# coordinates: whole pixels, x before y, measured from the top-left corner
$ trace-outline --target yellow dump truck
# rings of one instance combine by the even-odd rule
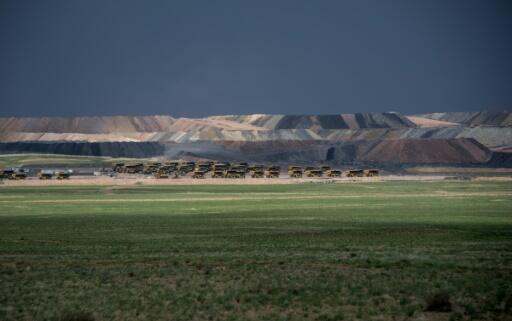
[[[179,165],[179,162],[175,161],[165,161],[167,162],[163,162],[162,166],[166,166],[170,168],[173,171],[177,169]]]
[[[175,168],[171,167],[173,166],[166,165],[162,165],[158,168],[157,172],[164,172],[168,174],[169,174],[173,172]]]
[[[269,166],[264,172],[265,177],[268,178],[278,178],[280,175],[280,167],[278,166]]]
[[[303,175],[303,171],[301,167],[297,166],[289,166],[288,169],[288,176],[291,178],[301,178]]]
[[[265,173],[265,166],[263,165],[258,164],[254,165],[251,165],[247,167],[247,172],[251,177],[256,178],[264,177]]]
[[[143,173],[146,174],[154,174],[158,172],[162,164],[158,162],[148,162],[143,165]]]
[[[231,169],[226,171],[225,172],[225,177],[228,178],[245,178],[245,172],[243,171]]]
[[[48,180],[52,179],[53,175],[54,175],[53,171],[43,170],[38,173],[38,178],[41,180]]]
[[[115,163],[112,168],[113,172],[122,173],[124,173],[126,169],[125,168],[125,164],[123,163]]]
[[[363,177],[364,175],[364,171],[360,169],[352,169],[354,170],[349,170],[347,173],[347,177]]]
[[[323,172],[321,169],[314,167],[306,167],[305,172],[304,170],[304,175],[309,178],[317,177],[321,177],[323,176]]]
[[[153,174],[155,178],[160,179],[165,179],[169,178],[169,172],[165,170],[161,170],[161,169],[159,170]]]
[[[202,170],[195,170],[193,173],[192,178],[197,179],[201,179],[205,178],[206,171]]]
[[[238,162],[236,163],[232,163],[231,165],[231,169],[240,171],[247,172],[248,170],[248,163],[244,162]]]
[[[194,171],[195,164],[194,166],[193,166],[189,164],[180,164],[177,169],[178,174],[181,175],[185,175],[189,173]]]
[[[230,171],[231,170],[237,171],[245,173],[247,172],[247,167],[238,165],[233,165],[230,167]]]
[[[266,173],[262,170],[254,170],[250,171],[250,176],[253,178],[263,178],[265,174]]]
[[[212,178],[224,178],[225,176],[225,171],[223,170],[214,170],[212,173]]]
[[[70,178],[70,173],[68,172],[57,172],[56,174],[56,178],[59,180],[66,180]]]
[[[13,174],[14,174],[14,170],[10,169],[5,169],[1,171],[0,176],[3,179],[10,179],[8,180],[14,179]]]
[[[368,169],[370,170],[365,170],[364,172],[364,176],[369,177],[379,176],[379,171],[376,169]]]
[[[24,172],[15,172],[13,175],[13,179],[16,180],[23,180],[27,178],[27,174]]]
[[[223,172],[229,169],[229,164],[225,163],[216,163],[212,166],[212,170],[214,173],[217,172],[217,176],[220,172]]]
[[[212,164],[208,163],[197,163],[195,166],[194,171],[200,171],[209,172],[212,168]]]
[[[6,169],[2,171],[2,175],[4,179],[5,178],[11,180],[23,180],[27,178],[27,171],[21,168],[12,168],[10,169]]]
[[[191,169],[192,172],[196,165],[196,163],[192,161],[182,161],[184,162],[180,162],[179,166],[182,167],[186,167]]]
[[[326,175],[329,177],[341,177],[342,175],[342,171],[333,169],[329,169],[331,170],[326,171]]]
[[[144,164],[140,163],[135,163],[133,164],[129,164],[124,166],[124,170],[123,173],[132,174],[139,174],[143,173],[144,169]]]
[[[279,178],[280,175],[280,171],[267,169],[264,173],[265,177],[268,178]]]

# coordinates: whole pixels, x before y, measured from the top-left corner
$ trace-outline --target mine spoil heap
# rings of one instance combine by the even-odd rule
[[[512,166],[512,112],[500,112],[438,113],[406,116],[397,112],[323,115],[270,115],[266,114],[214,116],[203,118],[176,118],[168,116],[53,117],[29,118],[0,118],[0,154],[25,153],[40,153],[124,157],[158,157],[164,159],[180,159],[252,162],[307,165],[312,163],[337,165],[344,164],[364,165],[377,164],[384,167],[399,164],[442,164],[502,167]],[[201,177],[201,170],[197,170],[196,176]]]

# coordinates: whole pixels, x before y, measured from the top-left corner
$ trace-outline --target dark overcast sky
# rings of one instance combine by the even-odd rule
[[[474,0],[355,0],[351,1],[293,0],[222,1],[72,0],[0,0],[0,116],[142,115],[147,114],[164,114],[193,117],[214,114],[281,113],[290,114],[326,114],[369,111],[396,111],[410,114],[437,111],[510,110],[512,105],[512,1]]]

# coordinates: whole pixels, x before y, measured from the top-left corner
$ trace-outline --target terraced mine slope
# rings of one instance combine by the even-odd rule
[[[266,114],[214,116],[197,119],[162,116],[142,116],[27,118],[0,118],[0,153],[47,153],[77,155],[125,157],[204,158],[208,159],[269,162],[325,163],[358,164],[377,163],[381,166],[401,164],[446,164],[512,166],[512,112],[481,112],[477,113],[443,113],[407,116],[396,113],[367,113],[324,115],[272,115]]]
[[[471,126],[478,126],[482,125],[491,126],[512,126],[512,113],[505,111],[500,112],[457,112],[435,113],[420,115],[417,116],[429,119],[454,123],[462,125]]]

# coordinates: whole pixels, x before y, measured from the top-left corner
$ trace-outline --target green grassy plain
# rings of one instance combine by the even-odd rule
[[[0,155],[0,168],[15,167],[31,165],[53,165],[57,164],[60,165],[64,164],[71,165],[110,165],[116,162],[140,162],[141,160],[137,159],[117,158],[93,156],[78,156],[50,154],[6,154],[4,155]]]
[[[512,184],[505,182],[381,182],[381,183],[208,186],[58,187],[0,187],[0,320],[512,320]]]

